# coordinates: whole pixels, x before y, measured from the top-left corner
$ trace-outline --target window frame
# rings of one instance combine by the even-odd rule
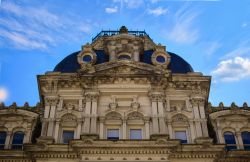
[[[250,131],[242,131],[241,134],[242,141],[244,149],[245,150],[250,150]],[[243,135],[245,133],[249,134],[246,136],[249,137],[245,139]]]
[[[69,129],[63,129],[62,131],[61,142],[64,144],[69,144],[69,141],[73,139],[75,139],[75,130]],[[69,139],[67,143],[65,142],[64,141],[64,132],[73,132],[73,138],[71,139]]]
[[[15,131],[12,136],[11,149],[18,150],[23,149],[23,144],[25,136],[25,135],[24,131]],[[15,139],[15,135],[19,133],[23,134],[22,135],[22,140],[19,141],[23,141],[22,142],[15,144],[13,143]]]
[[[174,130],[174,137],[175,139],[179,139],[181,141],[181,144],[186,144],[189,143],[189,140],[188,139],[189,139],[188,133],[187,130],[179,130],[178,128],[177,130]],[[176,138],[176,132],[184,132],[185,133],[186,139],[185,140],[184,139]],[[184,142],[185,141],[185,142]]]
[[[129,139],[134,140],[142,140],[143,138],[143,130],[140,128],[130,128],[129,131]],[[132,136],[131,131],[134,130],[139,130],[141,134],[140,133],[141,138],[131,138],[131,134]]]
[[[226,148],[225,146],[226,150],[236,150],[237,148],[237,141],[235,140],[237,140],[234,132],[230,131],[225,131],[224,133],[223,131],[223,136],[225,144],[226,144]],[[226,138],[225,139],[225,135],[226,133],[228,137],[230,133],[232,138],[233,136],[234,143],[233,144],[231,143],[226,142],[230,139]],[[232,140],[231,138],[230,140]]]
[[[106,131],[106,139],[109,140],[117,140],[121,139],[121,138],[120,134],[121,136],[120,129],[118,128],[107,128]],[[109,137],[109,132],[108,134],[109,130],[116,130],[118,134],[118,138],[116,137]]]

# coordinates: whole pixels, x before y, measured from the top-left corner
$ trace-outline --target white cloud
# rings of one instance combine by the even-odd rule
[[[247,27],[248,25],[248,23],[247,22],[243,22],[241,26],[243,28]]]
[[[144,1],[142,0],[113,0],[114,3],[120,3],[120,10],[122,10],[124,6],[130,9],[134,9],[139,7],[143,5],[144,3]]]
[[[0,87],[0,102],[4,102],[8,97],[8,92],[6,88]]]
[[[249,58],[235,57],[236,58],[224,60],[219,63],[216,69],[211,72],[211,74],[215,77],[215,81],[228,82],[237,81],[246,78],[250,77],[250,60]]]
[[[210,56],[216,52],[221,46],[221,43],[214,41],[216,42],[209,42],[206,46],[206,52],[205,50],[206,55]]]
[[[199,37],[199,30],[195,27],[194,22],[196,18],[198,15],[198,13],[188,9],[186,7],[184,8],[179,9],[174,16],[174,21],[173,28],[172,28],[168,31],[166,33],[167,38],[175,42],[180,43],[185,43],[183,44],[189,43],[193,43],[197,41]]]
[[[168,10],[161,7],[160,7],[153,9],[149,9],[147,10],[148,14],[153,14],[151,15],[159,16],[164,14],[167,13]]]
[[[113,7],[109,7],[105,8],[105,12],[108,13],[114,13],[118,12],[118,7],[116,5],[115,7],[111,8]]]
[[[228,53],[223,57],[226,58],[227,58],[239,56],[243,56],[250,53],[250,47],[244,45],[240,45],[239,47],[232,51]]]
[[[77,15],[70,13],[66,13],[62,14],[58,13],[54,13],[44,6],[41,7],[22,5],[23,6],[7,1],[1,5],[1,12],[4,12],[6,16],[0,18],[0,38],[2,38],[0,44],[5,46],[28,50],[35,49],[39,49],[44,50],[61,42],[70,42],[78,40],[82,38],[84,34],[88,34],[91,30],[91,22],[87,22]]]

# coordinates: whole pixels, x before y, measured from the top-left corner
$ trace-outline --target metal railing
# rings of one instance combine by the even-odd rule
[[[92,42],[95,42],[98,38],[106,36],[110,36],[117,35],[120,33],[119,30],[102,30],[101,32],[97,34],[93,39],[92,37]],[[128,34],[141,37],[144,36],[148,37],[151,41],[153,41],[148,34],[144,31],[128,31]]]

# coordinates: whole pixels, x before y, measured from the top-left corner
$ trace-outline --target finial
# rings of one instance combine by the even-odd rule
[[[128,28],[127,30],[126,26],[122,26],[119,31],[120,34],[127,34],[128,32]]]
[[[24,108],[29,108],[29,103],[27,102],[24,103]]]
[[[219,108],[224,108],[224,106],[223,102],[220,102],[219,104]]]
[[[212,106],[211,102],[208,102],[208,107],[209,109],[213,107]]]
[[[4,102],[0,102],[0,108],[4,108],[5,106]]]
[[[246,102],[243,103],[243,108],[247,108],[248,106]]]
[[[13,109],[17,108],[17,106],[16,102],[13,102],[11,106],[9,107],[11,108],[15,108]]]
[[[234,101],[233,103],[232,101],[231,108],[237,108],[237,106]]]

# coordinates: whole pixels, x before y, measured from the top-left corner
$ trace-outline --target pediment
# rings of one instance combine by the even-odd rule
[[[107,74],[114,75],[127,75],[125,74],[132,75],[140,75],[151,74],[149,75],[156,74],[164,74],[169,73],[169,70],[164,69],[160,69],[152,65],[147,64],[138,62],[122,60],[120,61],[110,62],[102,64],[96,65],[94,74],[104,74],[109,75]]]

